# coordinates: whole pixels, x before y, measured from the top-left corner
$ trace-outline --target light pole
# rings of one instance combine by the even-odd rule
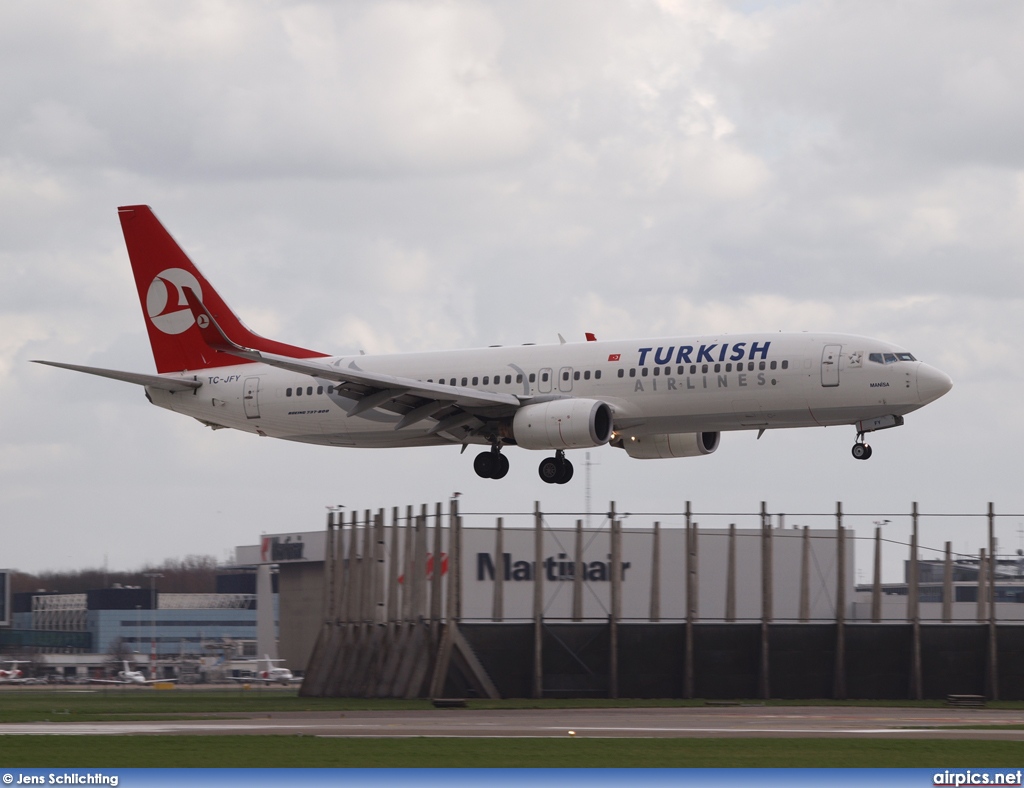
[[[151,678],[156,678],[156,668],[155,625],[156,594],[155,589],[155,580],[164,576],[161,572],[148,572],[143,574],[151,580],[151,641],[150,666]]]

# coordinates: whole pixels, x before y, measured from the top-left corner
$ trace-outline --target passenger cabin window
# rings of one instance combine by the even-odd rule
[[[619,378],[623,378],[625,373],[624,369],[620,368],[619,368],[617,374]]]
[[[286,391],[286,397],[291,397],[293,392],[292,388],[287,388]]]
[[[541,378],[542,382],[547,382],[549,378],[549,374],[547,372],[543,372]]]
[[[600,370],[596,370],[594,374],[596,380],[601,378],[601,372]]]

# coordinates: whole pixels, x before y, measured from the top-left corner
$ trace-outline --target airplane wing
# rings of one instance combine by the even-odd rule
[[[298,359],[245,348],[229,338],[192,289],[184,286],[183,291],[205,342],[213,349],[252,361],[334,382],[340,391],[356,400],[357,404],[349,412],[350,416],[375,408],[392,412],[401,416],[394,429],[399,430],[431,417],[438,421],[428,432],[444,434],[460,440],[452,431],[462,428],[470,430],[482,426],[487,419],[509,417],[521,404],[520,398],[510,394],[482,391],[477,389],[429,383],[412,379],[363,371],[354,362],[342,367],[341,362],[327,363],[313,359]]]
[[[155,375],[114,370],[41,360],[32,360],[32,362],[113,379],[161,389],[173,392],[178,391],[187,391],[199,388],[202,384],[198,380],[168,378]]]

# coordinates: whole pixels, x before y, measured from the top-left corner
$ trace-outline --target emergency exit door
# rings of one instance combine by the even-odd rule
[[[249,377],[244,380],[243,398],[244,410],[245,414],[248,419],[256,419],[260,417],[258,398],[259,384],[259,377]]]

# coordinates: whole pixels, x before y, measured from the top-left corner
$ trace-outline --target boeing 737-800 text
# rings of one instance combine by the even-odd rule
[[[851,424],[857,430],[852,456],[865,461],[872,455],[863,435],[903,424],[905,415],[942,396],[952,387],[948,376],[888,342],[851,335],[799,333],[716,335],[637,340],[584,342],[386,355],[334,356],[262,338],[246,328],[146,206],[119,207],[119,215],[158,372],[154,375],[51,362],[38,362],[142,385],[151,403],[195,418],[212,429],[228,428],[295,441],[346,447],[388,447],[479,444],[491,447],[475,457],[474,468],[479,477],[499,479],[509,471],[503,448],[511,445],[552,453],[540,463],[539,474],[546,483],[566,483],[574,473],[564,451],[610,444],[641,460],[707,455],[718,449],[721,432]]]

